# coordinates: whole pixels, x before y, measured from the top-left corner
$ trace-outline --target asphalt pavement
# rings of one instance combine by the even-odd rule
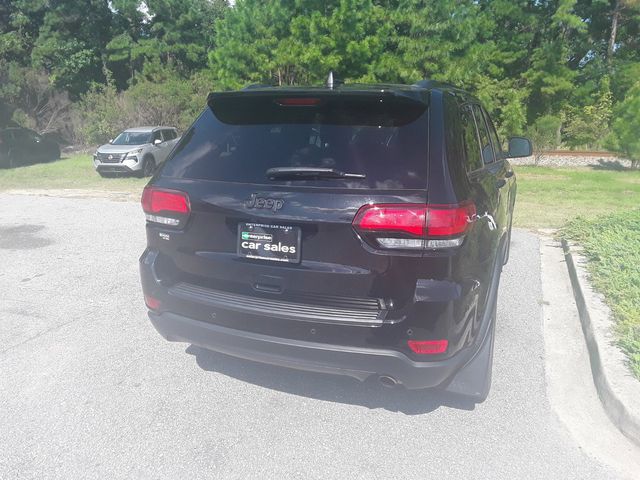
[[[93,198],[83,199],[1,194],[0,230],[0,478],[119,478],[430,479],[490,478],[495,479],[617,479],[615,471],[584,451],[551,406],[546,387],[539,237],[517,229],[513,234],[510,262],[503,272],[499,300],[493,386],[488,400],[479,406],[442,393],[392,390],[346,378],[287,370],[223,356],[187,345],[165,342],[153,329],[146,316],[139,283],[137,261],[145,246],[144,219],[138,204]]]

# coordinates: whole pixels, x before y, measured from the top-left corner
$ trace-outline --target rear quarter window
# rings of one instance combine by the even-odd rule
[[[498,136],[497,132],[493,123],[490,117],[487,112],[483,108],[483,111],[491,140],[492,142],[496,161],[504,159],[504,154],[502,150],[502,146]]]
[[[162,170],[162,176],[217,181],[259,184],[391,190],[396,189],[425,189],[427,165],[427,106],[413,112],[408,108],[386,112],[377,105],[375,112],[363,119],[363,109],[352,112],[342,104],[340,108],[325,110],[324,114],[303,114],[295,107],[272,115],[264,111],[253,112],[250,107],[237,108],[225,113],[227,122],[221,121],[210,108],[206,109],[181,139],[172,157]],[[333,168],[344,172],[366,174],[366,179],[344,179],[268,180],[266,170],[275,167],[320,167]]]
[[[474,104],[472,107],[478,131],[481,149],[482,157],[485,164],[488,164],[494,161],[494,154],[483,113],[479,105]]]
[[[469,105],[462,108],[460,115],[463,139],[463,143],[465,151],[465,160],[467,172],[472,172],[481,168],[483,165],[476,127],[472,113]]]

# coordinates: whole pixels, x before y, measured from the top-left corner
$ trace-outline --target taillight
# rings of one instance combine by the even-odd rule
[[[422,237],[426,232],[426,218],[427,210],[425,206],[382,205],[368,205],[362,207],[357,214],[353,222],[356,227],[362,230],[400,232]]]
[[[464,234],[476,217],[476,209],[474,204],[470,202],[457,205],[432,205],[427,207],[427,237],[444,237],[455,236]]]
[[[385,249],[408,249],[412,250],[449,248],[461,245],[468,228],[476,218],[476,211],[475,206],[471,201],[459,204],[449,205],[395,204],[378,204],[366,205],[360,208],[353,221],[353,225],[357,232],[364,236],[374,246]]]
[[[141,202],[143,210],[148,221],[174,227],[180,227],[185,225],[191,211],[189,198],[187,194],[183,192],[174,190],[162,189],[154,187],[146,187],[143,191]]]
[[[409,340],[408,343],[409,348],[416,354],[430,354],[432,355],[445,353],[448,347],[448,340],[444,339],[442,340],[428,340],[424,341],[414,340]]]

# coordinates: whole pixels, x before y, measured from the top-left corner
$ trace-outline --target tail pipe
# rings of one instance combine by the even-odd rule
[[[379,375],[378,380],[383,386],[388,388],[392,388],[397,387],[398,383],[396,379],[390,376],[386,375]]]

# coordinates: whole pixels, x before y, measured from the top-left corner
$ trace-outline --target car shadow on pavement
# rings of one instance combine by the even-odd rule
[[[301,371],[249,361],[206,350],[191,344],[186,350],[188,354],[193,355],[199,367],[207,371],[215,372],[266,388],[309,398],[346,404],[359,405],[372,409],[381,408],[394,412],[399,412],[409,415],[417,415],[431,412],[442,406],[464,410],[474,410],[475,403],[466,398],[443,391],[430,390],[412,391],[401,387],[391,388],[384,387],[374,379],[364,382],[343,376]]]

